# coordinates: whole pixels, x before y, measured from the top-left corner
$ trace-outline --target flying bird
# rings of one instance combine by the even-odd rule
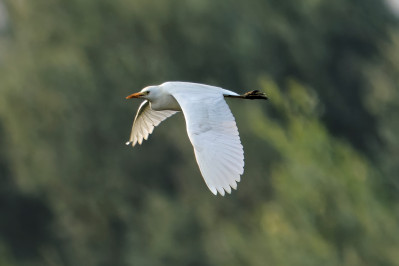
[[[224,98],[226,97],[244,99],[267,99],[265,94],[257,90],[248,92],[242,95],[222,88],[203,84],[184,82],[166,82],[157,86],[149,86],[136,93],[129,95],[125,99],[139,98],[144,100],[138,110],[134,120],[129,141],[125,144],[134,146],[146,139],[160,123],[164,120],[180,111],[184,113],[188,136],[193,146],[196,159],[201,173],[206,184],[213,194],[220,193],[223,197],[226,193],[231,193],[231,188],[236,189],[244,170],[244,154],[235,120]]]

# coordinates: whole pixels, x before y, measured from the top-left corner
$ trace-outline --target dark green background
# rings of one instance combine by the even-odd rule
[[[204,0],[1,0],[0,27],[0,266],[29,265],[149,265],[260,265],[348,265],[399,265],[399,20],[383,1],[371,0],[248,0],[244,1]],[[125,145],[139,101],[126,101],[124,97],[146,86],[174,80],[200,82],[240,92],[261,88],[270,98],[269,102],[228,100],[238,125],[246,157],[246,167],[237,191],[227,197],[213,196],[201,178],[185,128],[183,115],[179,114],[164,122],[144,144],[133,149]]]

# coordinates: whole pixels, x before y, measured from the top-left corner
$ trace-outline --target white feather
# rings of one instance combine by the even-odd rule
[[[231,193],[231,187],[235,189],[240,178],[243,173],[244,163],[244,155],[235,120],[223,96],[227,91],[220,88],[209,86],[189,86],[170,84],[163,84],[168,92],[175,97],[181,108],[185,117],[188,135],[193,146],[196,159],[203,177],[210,190],[215,194],[218,192],[223,196],[225,191]]]
[[[220,193],[223,197],[226,193],[231,193],[231,188],[236,189],[237,185],[244,170],[244,155],[235,120],[227,104],[224,99],[224,96],[229,95],[237,96],[239,94],[217,87],[200,84],[183,82],[168,82],[158,86],[149,86],[141,91],[146,92],[145,96],[141,97],[147,99],[140,106],[133,124],[130,139],[127,143],[133,146],[138,142],[139,144],[151,134],[155,126],[159,125],[162,121],[176,113],[178,110],[182,110],[185,117],[188,136],[193,146],[196,159],[205,182],[213,194]],[[154,107],[157,111],[150,108]]]
[[[136,143],[142,144],[143,139],[147,140],[149,135],[153,132],[154,128],[159,125],[162,121],[178,112],[176,111],[165,110],[163,111],[156,111],[152,110],[150,106],[149,101],[145,100],[140,106],[134,120],[131,132],[130,138],[126,145],[131,145],[135,147]]]

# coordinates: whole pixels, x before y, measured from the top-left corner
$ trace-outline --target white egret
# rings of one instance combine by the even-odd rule
[[[223,197],[226,192],[231,194],[231,188],[236,189],[244,170],[244,154],[234,117],[225,101],[224,97],[247,99],[268,99],[263,92],[253,91],[240,95],[234,92],[217,87],[201,84],[185,82],[167,82],[157,86],[149,86],[136,93],[129,95],[125,99],[138,98],[144,99],[138,110],[133,123],[130,140],[125,144],[133,146],[137,143],[141,144],[153,131],[154,127],[159,125],[162,121],[180,111],[184,113],[188,136],[193,146],[196,159],[205,182],[213,194],[220,193]]]

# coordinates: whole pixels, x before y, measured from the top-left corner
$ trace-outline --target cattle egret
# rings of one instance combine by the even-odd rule
[[[185,82],[167,82],[157,86],[149,86],[136,93],[129,95],[125,99],[137,98],[144,99],[138,110],[134,120],[129,141],[125,144],[133,146],[137,143],[141,144],[162,121],[180,111],[184,113],[188,136],[193,146],[196,159],[201,173],[206,184],[213,194],[220,193],[223,197],[226,193],[231,193],[231,188],[236,189],[244,170],[244,155],[235,120],[223,97],[246,99],[268,99],[263,92],[253,91],[240,95],[234,92],[217,87],[201,84]]]

